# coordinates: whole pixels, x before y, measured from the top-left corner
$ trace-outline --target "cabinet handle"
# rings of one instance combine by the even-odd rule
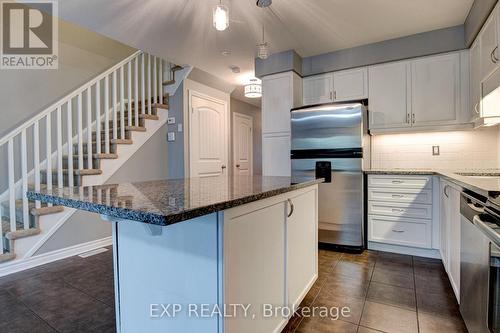
[[[449,194],[447,193],[447,189],[449,186],[450,185],[445,185],[444,190],[443,188],[444,195],[448,198],[449,198]]]
[[[404,233],[405,231],[404,230],[400,230],[392,229],[393,232],[398,233]]]
[[[408,112],[406,115],[406,123],[409,124],[410,122],[410,115]]]
[[[412,117],[412,124],[415,124],[415,115],[413,112]]]
[[[490,55],[490,58],[492,62],[496,64],[498,62],[498,58],[496,58],[495,54],[494,54],[498,48],[498,46],[494,48]]]
[[[480,114],[478,110],[478,104],[480,103],[476,103],[474,106],[474,109],[475,113]]]
[[[400,180],[392,180],[392,183],[395,184],[401,184],[405,182],[401,180]]]
[[[291,217],[292,213],[293,215],[294,210],[294,206],[292,201],[290,200],[292,199],[287,199],[288,202],[290,206],[290,211],[287,216],[287,217]]]
[[[333,100],[334,99],[333,94],[332,90],[331,92],[330,90],[330,100]]]
[[[405,211],[406,210],[402,209],[393,208],[392,211],[395,212],[401,213]]]
[[[392,197],[395,198],[402,198],[405,196],[401,194],[392,194]]]

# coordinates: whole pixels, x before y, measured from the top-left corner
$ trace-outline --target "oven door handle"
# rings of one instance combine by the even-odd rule
[[[473,219],[473,224],[479,228],[481,232],[497,246],[500,247],[500,235],[494,230],[485,223],[487,222],[482,221],[479,215],[475,215]]]

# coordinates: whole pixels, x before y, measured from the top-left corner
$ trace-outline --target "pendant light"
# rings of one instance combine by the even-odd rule
[[[262,43],[258,44],[258,50],[257,54],[258,58],[259,58],[263,60],[267,59],[269,55],[269,47],[267,43],[266,41],[265,43],[264,27],[263,25],[262,30]]]
[[[227,6],[223,5],[222,4],[222,0],[220,0],[220,2],[213,10],[213,25],[217,31],[223,31],[227,29],[229,25],[229,11]]]
[[[260,84],[258,79],[254,78],[250,79],[250,83],[244,86],[244,93],[245,97],[250,98],[260,98],[262,95],[262,85]]]

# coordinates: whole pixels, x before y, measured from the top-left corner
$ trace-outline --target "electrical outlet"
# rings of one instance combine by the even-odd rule
[[[175,141],[175,132],[168,132],[167,135],[167,140],[168,142],[172,142]]]
[[[439,156],[440,154],[440,146],[432,146],[432,155],[435,156]]]
[[[178,125],[178,132],[183,132],[183,126],[180,122]]]
[[[175,124],[176,120],[175,117],[169,117],[167,121],[167,124]]]

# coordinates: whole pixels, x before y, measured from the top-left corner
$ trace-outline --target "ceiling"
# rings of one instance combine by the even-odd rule
[[[256,45],[261,41],[262,25],[266,27],[266,40],[270,45],[271,53],[294,49],[303,57],[319,54],[432,30],[463,24],[474,0],[274,0],[270,8],[264,9],[257,7],[254,0],[221,0],[230,9],[230,29],[218,33],[212,26],[212,9],[220,0],[122,0],[118,1],[104,0],[66,0],[60,2],[59,11],[61,17],[134,47],[142,49],[180,64],[190,64],[221,78],[234,85],[244,84],[253,74]],[[237,75],[228,68],[232,65],[240,66],[241,72]],[[222,50],[229,50],[232,54],[225,56],[221,55]]]

